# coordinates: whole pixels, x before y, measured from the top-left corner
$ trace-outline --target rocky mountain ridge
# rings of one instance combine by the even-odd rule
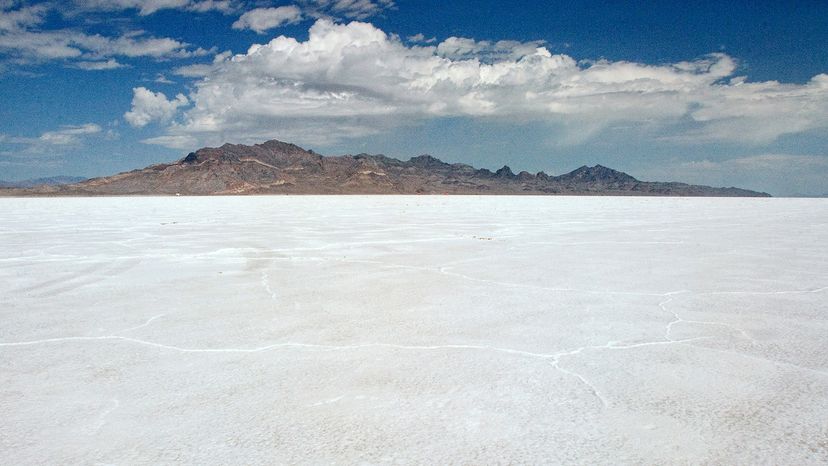
[[[763,193],[736,188],[716,188],[671,182],[651,182],[641,181],[625,173],[598,165],[592,167],[584,166],[564,175],[554,176],[541,172],[533,174],[525,171],[515,174],[507,165],[493,172],[458,163],[450,164],[429,155],[421,155],[404,161],[380,155],[363,154],[338,156],[324,156],[289,143],[273,140],[252,146],[227,144],[217,148],[203,148],[174,163],[153,165],[146,168],[67,185],[0,190],[0,194],[11,195],[222,195],[245,194],[484,194],[595,195],[708,196],[769,196]]]

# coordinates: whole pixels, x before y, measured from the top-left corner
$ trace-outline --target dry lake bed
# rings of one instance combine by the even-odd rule
[[[342,464],[643,463],[818,464],[828,462],[828,200],[565,197],[518,197],[275,196],[263,197],[0,199],[0,464]]]

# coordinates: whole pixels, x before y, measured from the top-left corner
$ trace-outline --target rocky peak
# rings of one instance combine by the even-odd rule
[[[321,156],[296,145],[276,140],[271,140],[260,144],[249,146],[243,145],[225,144],[217,148],[204,148],[187,155],[180,163],[185,164],[199,164],[209,161],[225,163],[238,163],[255,161],[268,165],[279,167],[310,165],[319,165]]]
[[[533,175],[527,171],[521,171],[517,176],[518,180],[526,182],[526,181],[530,181],[535,180],[535,175]]]
[[[503,178],[511,178],[515,177],[515,175],[507,164],[502,167],[495,172],[495,176]]]
[[[419,156],[413,157],[409,159],[409,163],[416,167],[421,168],[444,168],[450,165],[430,155],[425,154]]]
[[[292,143],[288,143],[273,139],[257,145],[256,146],[264,148],[270,151],[277,152],[282,152],[287,153],[296,152],[313,153],[313,151],[308,151]]]
[[[610,183],[637,182],[635,178],[625,173],[599,165],[593,167],[583,166],[569,173],[562,175],[558,178],[563,181],[582,182],[605,182]]]

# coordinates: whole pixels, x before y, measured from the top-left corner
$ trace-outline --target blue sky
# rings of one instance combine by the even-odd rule
[[[746,187],[779,195],[828,193],[828,2],[819,2],[661,2],[412,1],[400,0],[301,0],[293,2],[226,0],[79,0],[56,2],[0,0],[0,179],[12,180],[55,175],[98,176],[174,160],[204,145],[259,142],[276,137],[330,155],[367,152],[406,158],[423,153],[493,169],[508,163],[514,170],[546,171],[555,174],[598,163],[623,170],[639,178]]]

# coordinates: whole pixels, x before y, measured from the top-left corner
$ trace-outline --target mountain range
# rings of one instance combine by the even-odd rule
[[[770,196],[765,193],[736,188],[717,188],[673,182],[655,182],[641,181],[627,174],[600,165],[581,167],[567,174],[553,176],[540,172],[533,174],[525,171],[515,174],[507,165],[493,172],[458,163],[450,164],[426,154],[404,161],[380,155],[323,156],[290,143],[273,140],[252,146],[228,144],[215,148],[200,149],[173,163],[159,164],[111,176],[90,179],[71,184],[43,185],[34,187],[0,189],[0,195],[68,196],[123,195],[223,195],[248,194],[517,194],[540,195],[638,195],[663,196]]]
[[[60,185],[78,183],[87,179],[83,177],[63,176],[55,176],[57,177],[52,177],[32,179],[17,181],[8,181],[0,180],[0,188],[30,188],[45,185]]]

